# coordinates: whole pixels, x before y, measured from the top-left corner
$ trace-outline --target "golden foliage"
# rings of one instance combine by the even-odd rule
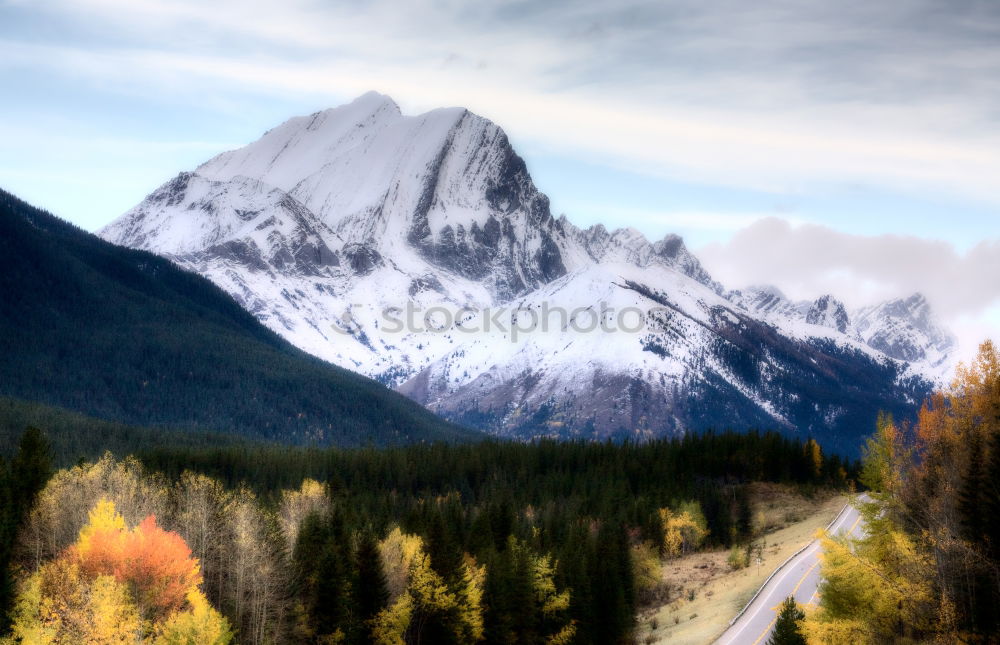
[[[963,632],[975,610],[975,599],[970,597],[971,582],[984,571],[985,554],[974,542],[963,519],[981,512],[976,499],[978,479],[967,479],[971,464],[983,459],[985,450],[1000,431],[1000,356],[992,343],[986,342],[971,365],[959,367],[950,390],[933,395],[920,409],[911,442],[906,429],[882,415],[874,436],[866,444],[861,482],[869,489],[868,500],[857,501],[867,530],[860,539],[823,539],[821,600],[819,608],[807,616],[805,629],[810,642],[838,645],[923,642],[976,642],[977,636]]]
[[[226,645],[231,641],[233,636],[227,620],[216,610],[211,605],[202,593],[196,589],[189,589],[187,596],[188,609],[174,613],[158,628],[153,645]]]
[[[135,643],[154,638],[157,643],[208,643],[212,645],[224,645],[232,640],[226,620],[212,608],[196,586],[201,582],[198,566],[180,535],[159,528],[151,516],[130,530],[112,502],[103,498],[90,510],[88,522],[80,531],[78,540],[55,559],[45,563],[23,582],[17,601],[13,626],[14,638],[23,643]]]
[[[674,558],[686,553],[698,547],[707,535],[705,519],[696,503],[683,504],[677,512],[666,507],[659,509],[659,514],[664,533],[663,541],[664,547],[664,555],[668,558]]]
[[[284,536],[288,545],[294,545],[298,537],[298,531],[303,521],[310,513],[319,512],[326,508],[328,502],[327,487],[314,479],[306,478],[298,490],[287,490],[282,492],[279,508],[279,519]]]
[[[400,645],[405,642],[405,636],[411,628],[411,618],[416,611],[426,615],[449,616],[448,624],[456,641],[460,643],[475,643],[484,637],[482,598],[486,572],[471,556],[466,555],[463,563],[461,580],[453,587],[434,570],[419,536],[405,534],[397,527],[379,544],[390,595],[390,604],[373,619],[372,634],[373,640],[381,645]]]
[[[823,460],[822,452],[819,445],[813,438],[809,438],[803,447],[806,455],[809,459],[813,477],[817,478],[822,474]]]
[[[67,552],[67,556],[75,559],[84,573],[91,576],[109,575],[128,586],[144,615],[154,621],[159,620],[182,606],[189,590],[197,587],[201,582],[200,568],[183,539],[177,533],[165,531],[156,525],[155,517],[150,516],[130,531],[126,530],[124,519],[115,512],[114,506],[110,501],[101,500],[91,513],[91,520],[81,531],[79,540]]]
[[[30,570],[36,569],[44,562],[57,556],[78,538],[80,530],[89,522],[89,511],[103,499],[111,501],[130,527],[151,515],[162,517],[167,509],[167,486],[161,477],[146,473],[139,461],[132,457],[117,461],[108,453],[97,461],[58,471],[41,491],[21,533],[19,548],[19,560]]]
[[[871,534],[862,540],[844,541],[823,537],[821,607],[806,618],[805,631],[812,641],[819,643],[848,643],[860,645],[899,641],[933,629],[936,621],[936,606],[932,584],[933,564],[919,544],[903,531],[893,528]]]
[[[644,542],[633,547],[631,561],[636,591],[641,595],[651,592],[662,584],[662,567],[658,550],[651,542]]]
[[[126,587],[107,574],[91,578],[84,575],[77,564],[67,559],[61,559],[44,565],[25,581],[15,607],[12,631],[16,641],[27,644],[88,643],[103,644],[137,642],[142,634],[142,621]]]

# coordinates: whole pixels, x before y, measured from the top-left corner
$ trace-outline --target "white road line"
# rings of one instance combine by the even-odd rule
[[[781,584],[787,576],[801,564],[801,562],[807,555],[813,553],[818,545],[817,543],[801,553],[794,565],[790,563],[785,566],[785,570],[781,576],[774,582],[771,589],[764,598],[759,598],[755,603],[760,602],[766,605],[776,589],[781,586]],[[741,634],[752,621],[748,619],[752,616],[749,612],[743,626],[733,634],[730,637],[727,643],[732,643],[737,636]]]

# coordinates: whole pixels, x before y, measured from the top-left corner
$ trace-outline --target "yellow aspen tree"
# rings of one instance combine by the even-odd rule
[[[286,490],[282,492],[278,515],[282,531],[289,549],[294,546],[297,540],[299,528],[306,517],[310,514],[316,512],[321,513],[327,508],[329,501],[326,486],[318,481],[307,478],[302,483],[298,490]]]
[[[171,490],[171,506],[173,510],[170,520],[170,526],[184,537],[201,566],[204,582],[203,588],[208,596],[217,604],[224,602],[227,585],[227,573],[224,563],[224,551],[228,542],[226,510],[230,507],[232,496],[218,480],[196,473],[184,472]]]
[[[677,557],[692,550],[698,546],[708,533],[704,528],[704,519],[698,520],[690,508],[678,511],[673,511],[668,508],[661,508],[659,513],[664,532],[664,555],[668,558]]]
[[[161,477],[148,474],[137,459],[130,457],[117,462],[110,453],[106,453],[99,461],[57,471],[41,492],[19,536],[19,561],[29,570],[35,570],[45,561],[55,557],[76,540],[81,529],[87,523],[89,511],[102,499],[110,500],[129,525],[136,525],[147,516],[165,517],[167,509],[167,487]]]
[[[187,600],[189,609],[172,614],[158,629],[153,640],[155,645],[226,645],[232,641],[233,635],[228,622],[218,611],[214,609],[200,591],[193,589],[188,591]]]
[[[15,610],[13,630],[15,641],[25,643],[60,643],[117,644],[135,642],[179,643],[226,645],[232,638],[228,623],[208,602],[198,587],[201,577],[197,561],[191,558],[190,550],[178,534],[160,529],[151,515],[130,530],[111,500],[100,499],[88,513],[89,521],[80,529],[77,541],[53,560],[42,564],[22,585]]]
[[[865,536],[859,539],[834,539],[826,534],[823,538],[821,599],[819,609],[807,616],[804,630],[812,642],[840,644],[855,643],[859,645],[905,641],[935,630],[937,605],[933,590],[934,564],[924,542],[906,532],[900,522],[902,510],[899,496],[902,488],[904,465],[910,457],[902,444],[900,431],[889,416],[881,416],[874,436],[866,445],[862,478],[872,501],[855,500],[866,527]]]
[[[821,449],[819,445],[814,439],[810,438],[806,442],[804,446],[805,455],[808,458],[812,476],[817,478],[821,475],[823,466],[823,458]]]

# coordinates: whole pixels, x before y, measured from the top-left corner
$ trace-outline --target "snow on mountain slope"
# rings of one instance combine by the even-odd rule
[[[244,254],[255,253],[256,266],[270,265],[282,270],[298,260],[306,271],[339,264],[338,254],[330,249],[328,242],[336,248],[343,246],[339,237],[293,197],[258,180],[240,176],[227,182],[211,181],[197,174],[182,173],[148,197],[144,202],[102,231],[102,235],[123,245],[170,255],[180,255],[213,252],[223,254],[222,248],[238,241],[246,247]]]
[[[955,367],[957,342],[953,334],[938,323],[925,297],[918,293],[904,299],[895,299],[849,312],[843,304],[830,295],[824,295],[814,301],[792,302],[775,287],[755,287],[728,293],[728,298],[748,311],[784,329],[787,334],[803,337],[802,333],[795,330],[797,324],[802,322],[835,330],[853,340],[857,340],[891,358],[905,363],[909,374],[918,375],[941,387]]]
[[[935,329],[919,305],[909,308],[909,318],[891,307],[868,311],[858,325],[830,295],[811,303],[791,303],[774,288],[725,293],[676,235],[652,243],[633,229],[577,228],[564,217],[556,219],[500,127],[458,107],[404,117],[390,98],[371,92],[342,107],[288,120],[246,147],[222,154],[167,183],[99,234],[112,242],[158,252],[214,281],[270,327],[310,353],[396,386],[444,415],[510,435],[648,435],[729,423],[829,431],[855,424],[864,405],[896,408],[918,396],[905,344],[891,339],[904,335],[932,361],[947,355],[948,346],[937,342],[935,355],[914,334]],[[647,325],[631,333],[576,332],[571,322],[603,307],[641,311]],[[546,309],[571,317],[555,330],[522,333],[502,324]]]
[[[957,341],[952,334],[937,323],[925,297],[918,293],[907,298],[891,300],[872,307],[863,308],[855,314],[855,327],[861,339],[870,346],[895,359],[909,363],[932,379],[938,380],[951,371]]]
[[[474,336],[401,386],[399,390],[449,418],[513,436],[603,436],[641,438],[670,434],[688,427],[776,427],[826,434],[862,423],[859,407],[883,405],[899,392],[905,367],[858,341],[848,339],[823,326],[802,323],[793,336],[755,318],[705,285],[667,266],[640,267],[624,263],[604,263],[582,268],[508,304],[508,308],[527,330],[512,338],[511,330]],[[916,399],[920,387],[909,381],[901,390]],[[855,438],[829,437],[832,446]],[[548,329],[540,326],[548,307]]]
[[[427,262],[477,282],[486,279],[497,297],[510,297],[565,273],[558,225],[550,215],[547,198],[534,188],[523,161],[515,154],[501,128],[482,118],[459,108],[440,109],[415,117],[404,117],[390,98],[370,92],[346,106],[290,120],[243,149],[224,153],[200,166],[195,173],[210,179],[228,181],[247,175],[288,192],[346,240],[376,257],[416,251]]]
[[[787,319],[795,319],[804,318],[808,312],[810,306],[809,302],[791,302],[778,288],[771,286],[757,286],[729,292],[727,296],[731,301],[754,315],[779,321]]]
[[[848,334],[851,325],[850,318],[844,305],[829,295],[824,295],[817,299],[810,307],[806,315],[806,323],[813,324],[834,329],[843,334]]]
[[[601,263],[614,262],[627,263],[642,267],[658,264],[666,265],[709,287],[717,293],[722,293],[722,286],[714,281],[695,256],[688,251],[681,238],[674,234],[669,234],[659,241],[651,243],[639,232],[632,228],[618,229],[610,232],[602,225],[598,224],[584,230],[579,229],[572,225],[566,217],[562,216],[559,221],[569,236],[587,253],[590,261]]]

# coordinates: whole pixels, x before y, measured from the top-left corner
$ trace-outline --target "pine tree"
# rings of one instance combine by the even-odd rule
[[[959,501],[959,508],[965,528],[971,525],[978,531],[967,538],[985,558],[972,574],[969,581],[972,594],[971,618],[975,627],[983,634],[996,634],[1000,621],[1000,514],[1000,445],[1000,432],[990,437],[990,451],[988,456],[981,457],[975,484],[978,488],[976,496],[977,508],[967,508],[969,494],[965,489],[969,486],[964,486]],[[973,523],[966,519],[971,511],[976,518]]]
[[[520,566],[518,549],[509,547],[500,553],[494,552],[487,562],[487,574],[484,597],[487,609],[485,618],[486,624],[486,644],[490,645],[514,642],[518,642],[522,620],[526,613],[525,600],[531,592],[526,567]]]
[[[596,546],[590,568],[590,573],[593,584],[592,608],[594,636],[594,642],[613,644],[627,641],[634,618],[634,587],[630,562],[630,554],[624,526],[615,526],[605,523],[598,531]]]
[[[968,441],[968,460],[959,492],[958,505],[959,518],[964,535],[967,539],[973,542],[978,542],[982,540],[983,526],[983,512],[982,499],[984,491],[985,480],[982,437],[979,432],[973,429],[970,434]]]
[[[488,509],[489,518],[489,522],[493,537],[493,543],[496,550],[501,551],[506,548],[508,542],[507,538],[513,533],[515,520],[512,506],[508,498],[504,496],[499,503],[494,504]]]
[[[1000,432],[996,432],[992,437],[988,464],[984,479],[984,484],[982,492],[982,512],[984,524],[984,533],[988,541],[988,552],[995,568],[1000,569]]]
[[[789,596],[783,603],[772,633],[767,645],[806,645],[807,642],[801,630],[801,622],[805,619],[805,614],[798,606],[793,597]]]
[[[303,623],[298,630],[300,636],[306,639],[314,637],[332,637],[340,631],[341,637],[349,631],[351,576],[350,546],[344,536],[342,521],[338,513],[327,519],[314,512],[306,516],[300,529],[293,555],[297,591],[303,607]]]
[[[370,643],[370,631],[369,622],[388,604],[389,596],[387,580],[376,539],[370,531],[365,531],[359,535],[355,557],[357,576],[356,584],[354,588],[354,608],[359,624],[358,643]]]
[[[11,552],[16,534],[16,526],[11,511],[14,507],[8,463],[0,455],[0,637],[7,633],[11,622],[10,613],[15,596],[15,584],[10,569]]]
[[[45,485],[52,473],[51,445],[40,429],[33,427],[28,427],[21,437],[17,454],[10,464],[11,481],[14,498],[19,503],[23,513],[27,513],[36,495]]]
[[[559,558],[562,582],[572,590],[570,606],[570,615],[577,623],[576,643],[587,645],[597,642],[595,627],[600,618],[591,612],[594,605],[595,590],[609,583],[591,577],[589,568],[593,558],[593,542],[590,538],[588,527],[579,522],[573,526],[565,543],[561,545],[561,553]]]
[[[736,492],[737,509],[738,511],[736,528],[739,540],[745,543],[749,543],[753,537],[753,513],[749,495],[745,486],[740,486]]]
[[[0,458],[0,635],[6,633],[10,624],[10,613],[15,595],[15,584],[10,570],[12,554],[18,530],[34,503],[35,499],[49,478],[52,470],[51,446],[44,434],[38,428],[28,427],[21,437],[16,455],[8,465]]]
[[[426,544],[427,552],[431,560],[431,567],[447,581],[454,582],[460,577],[463,560],[462,552],[440,509],[436,508],[432,511]]]

